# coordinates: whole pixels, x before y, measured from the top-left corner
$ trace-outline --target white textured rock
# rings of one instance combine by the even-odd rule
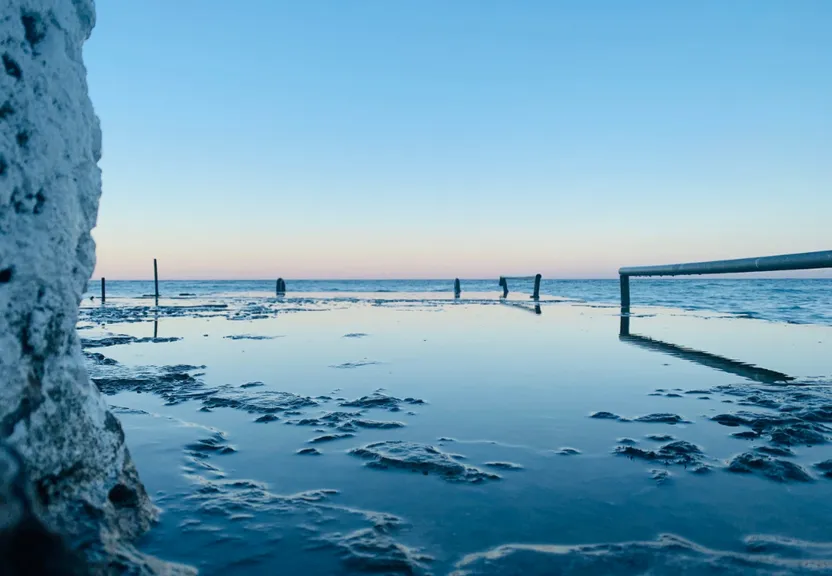
[[[115,571],[124,565],[129,573],[151,573],[160,567],[136,554],[125,542],[147,530],[155,514],[125,446],[123,431],[84,369],[75,329],[78,305],[95,263],[95,246],[90,234],[96,219],[102,179],[97,164],[101,151],[100,128],[87,93],[86,72],[82,62],[82,46],[93,28],[95,12],[92,0],[0,0],[0,275],[0,437],[23,456],[45,524],[65,535],[71,546],[84,548],[96,571]]]

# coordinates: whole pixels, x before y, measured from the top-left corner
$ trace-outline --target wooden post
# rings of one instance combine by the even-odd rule
[[[461,294],[461,286],[459,278],[456,278],[454,282],[454,293],[456,298],[459,298]]]
[[[158,319],[154,319],[154,333],[153,338],[154,340],[158,338]]]
[[[620,279],[621,304],[622,312],[625,308],[629,313],[630,301],[629,275],[621,274]]]
[[[157,261],[154,257],[154,273],[155,295],[155,302],[158,307],[159,295],[158,272]]]
[[[507,281],[505,277],[500,277],[499,282],[499,286],[503,288],[503,293],[502,297],[504,298],[507,297],[509,291],[508,290]]]
[[[285,295],[286,291],[286,286],[285,282],[282,278],[278,278],[276,284],[276,294],[279,295]]]
[[[101,299],[102,303],[104,303],[106,298],[105,283],[105,279],[103,276],[101,279]]]
[[[542,277],[542,275],[538,273],[535,277],[534,290],[532,298],[535,300],[539,300],[540,292],[540,285]]]

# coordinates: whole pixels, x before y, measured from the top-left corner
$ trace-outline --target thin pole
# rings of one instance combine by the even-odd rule
[[[106,292],[105,287],[105,279],[103,276],[101,279],[101,299],[102,303],[105,302],[106,296],[105,297]]]
[[[461,286],[459,278],[456,278],[454,282],[454,293],[456,298],[459,298],[461,293]]]
[[[533,297],[534,300],[539,300],[540,292],[540,285],[542,277],[542,275],[538,273],[535,277],[535,279]]]
[[[502,297],[505,298],[508,294],[508,288],[507,281],[505,277],[500,277],[499,282],[499,286],[503,288],[503,293]]]
[[[159,295],[158,272],[157,261],[154,257],[154,273],[155,293],[155,297],[156,305],[158,306]]]

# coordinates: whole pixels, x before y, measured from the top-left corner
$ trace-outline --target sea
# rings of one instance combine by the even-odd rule
[[[648,279],[632,278],[630,287],[633,306],[676,308],[689,311],[711,311],[747,318],[794,324],[832,325],[832,279],[681,278],[663,279]],[[427,299],[453,294],[453,279],[398,280],[287,280],[287,297],[315,294],[334,299],[348,299],[354,294],[375,295],[394,298],[396,294],[422,294]],[[275,280],[160,280],[160,294],[167,298],[195,297],[220,299],[228,297],[269,298],[275,295]],[[615,304],[620,300],[618,279],[576,280],[544,279],[540,291],[542,297],[566,299],[581,303]],[[154,294],[154,281],[112,280],[106,282],[106,298],[148,298]],[[490,295],[496,299],[502,294],[496,279],[462,279],[461,284],[463,300],[473,294],[478,300]],[[533,280],[509,280],[511,294],[532,292]],[[97,280],[90,282],[85,299],[100,298],[100,285]]]

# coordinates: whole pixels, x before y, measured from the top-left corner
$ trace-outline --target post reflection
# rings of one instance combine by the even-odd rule
[[[732,374],[758,382],[768,384],[781,384],[791,382],[794,378],[784,373],[767,369],[707,352],[693,349],[683,346],[654,339],[647,336],[630,333],[630,322],[629,309],[622,308],[620,320],[620,327],[619,340],[649,350],[665,354],[709,367],[713,369]]]
[[[542,309],[539,303],[532,306],[519,302],[514,302],[505,300],[501,300],[501,304],[523,310],[533,313],[536,315],[542,315]]]

